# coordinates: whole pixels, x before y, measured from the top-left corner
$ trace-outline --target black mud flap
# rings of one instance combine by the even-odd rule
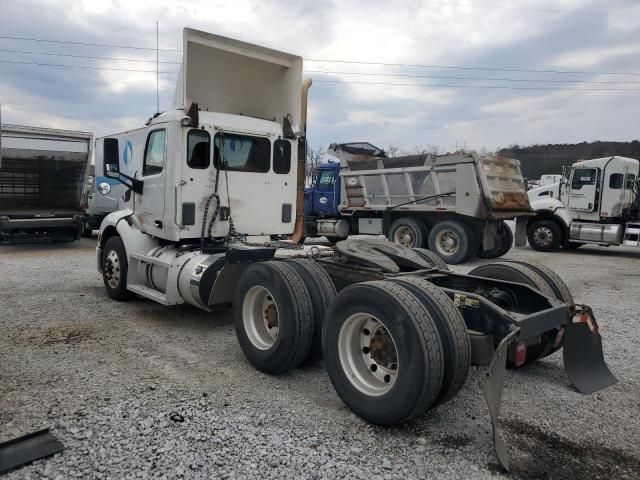
[[[591,394],[618,382],[617,378],[611,373],[605,362],[602,347],[602,341],[595,318],[590,307],[583,305],[576,305],[576,311],[573,318],[573,322],[566,325],[563,352],[563,357],[565,369],[571,382],[578,391],[584,394]]]
[[[520,330],[516,329],[510,332],[507,336],[503,338],[495,351],[482,386],[483,391],[490,415],[492,424],[494,447],[499,461],[505,470],[509,470],[509,455],[505,444],[500,435],[498,421],[503,390],[506,367],[507,353],[508,348],[514,343]]]
[[[31,462],[60,452],[64,449],[64,445],[46,429],[39,431],[16,438],[0,444],[0,473],[4,472]]]

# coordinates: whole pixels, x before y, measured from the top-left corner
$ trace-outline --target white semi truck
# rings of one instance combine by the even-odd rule
[[[577,248],[586,244],[606,246],[616,246],[620,245],[640,247],[640,162],[635,159],[616,156],[580,161],[564,169],[560,182],[530,190],[528,193],[531,205],[537,215],[520,220],[527,223],[527,237],[532,248],[541,251],[548,251],[560,248]]]
[[[173,109],[152,118],[142,130],[97,139],[96,162],[103,162],[106,175],[128,186],[121,208],[103,219],[97,246],[97,262],[108,296],[121,301],[137,295],[168,306],[186,303],[207,311],[217,304],[232,302],[234,327],[241,347],[249,362],[259,370],[276,375],[322,357],[337,393],[358,416],[382,426],[405,422],[454,397],[464,385],[471,364],[488,366],[484,390],[491,417],[496,451],[501,464],[508,468],[508,452],[500,437],[497,422],[506,364],[521,366],[564,348],[565,367],[572,382],[581,392],[590,393],[617,381],[605,364],[595,319],[589,307],[575,304],[562,280],[549,269],[517,262],[486,264],[467,275],[454,274],[433,252],[403,247],[387,241],[345,240],[326,250],[296,245],[303,232],[306,101],[310,81],[303,80],[301,57],[185,28],[182,67]],[[122,173],[122,152],[130,140],[141,167],[131,174]]]
[[[3,124],[1,128],[0,175],[0,243],[23,240],[44,239],[59,241],[77,240],[84,230],[85,213],[81,203],[91,160],[93,137],[92,133],[38,127]]]

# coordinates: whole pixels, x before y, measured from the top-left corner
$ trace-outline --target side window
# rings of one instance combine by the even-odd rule
[[[165,144],[166,130],[155,130],[150,133],[148,137],[145,152],[143,170],[143,176],[147,176],[161,173],[163,169],[165,153]]]
[[[209,167],[210,163],[210,134],[206,131],[193,129],[188,132],[187,139],[187,165],[192,168],[197,169],[205,169]]]
[[[225,133],[224,135],[217,133],[214,138],[214,167],[230,171],[238,171],[262,173],[268,172],[270,168],[271,144],[268,138]]]
[[[538,194],[539,197],[546,196],[550,196],[551,192],[549,191],[544,191],[546,192],[542,192]]]
[[[278,139],[274,142],[273,155],[273,169],[276,174],[288,174],[291,169],[291,143],[287,140]]]
[[[335,183],[335,179],[334,172],[330,170],[325,170],[321,172],[318,182],[319,187],[332,187]]]
[[[571,185],[571,188],[577,190],[581,189],[585,185],[595,185],[597,176],[597,169],[588,169],[582,168],[580,169],[575,169],[573,173],[573,177]]]
[[[612,189],[621,189],[623,185],[624,181],[624,175],[620,173],[615,173],[610,175],[609,180],[609,188]]]

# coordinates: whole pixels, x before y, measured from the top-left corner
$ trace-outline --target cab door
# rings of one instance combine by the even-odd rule
[[[213,167],[212,154],[212,133],[207,127],[196,129],[184,129],[182,141],[184,146],[181,150],[184,157],[181,161],[181,177],[174,187],[177,198],[176,203],[177,209],[174,223],[180,229],[180,238],[197,238],[201,236],[203,224],[207,235],[209,223],[217,207],[216,190],[216,182],[217,170]],[[205,221],[205,209],[208,213]]]
[[[166,168],[167,146],[168,130],[161,125],[151,127],[147,135],[143,157],[141,178],[143,182],[143,195],[136,195],[136,204],[135,209],[142,230],[147,233],[158,237],[165,238],[165,180],[167,175]]]
[[[338,171],[334,169],[321,169],[318,174],[314,192],[314,205],[318,216],[334,216],[338,215],[337,206],[339,202],[339,186],[337,182],[338,178]]]
[[[569,203],[569,209],[582,212],[594,212],[597,208],[599,188],[598,187],[600,179],[600,168],[574,168],[570,180]]]

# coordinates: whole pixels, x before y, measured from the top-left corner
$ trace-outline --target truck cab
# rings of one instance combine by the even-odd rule
[[[338,208],[341,196],[340,191],[341,187],[340,182],[340,162],[329,161],[331,162],[318,165],[311,186],[305,189],[305,216],[310,217],[333,217],[339,214]]]
[[[606,246],[613,245],[637,245],[638,204],[639,200],[638,191],[639,162],[635,159],[614,156],[589,160],[579,161],[570,166],[564,168],[561,180],[557,183],[530,190],[528,194],[532,207],[536,212],[536,216],[529,219],[527,226],[529,242],[534,249],[545,251],[560,247],[575,248],[588,243]]]

